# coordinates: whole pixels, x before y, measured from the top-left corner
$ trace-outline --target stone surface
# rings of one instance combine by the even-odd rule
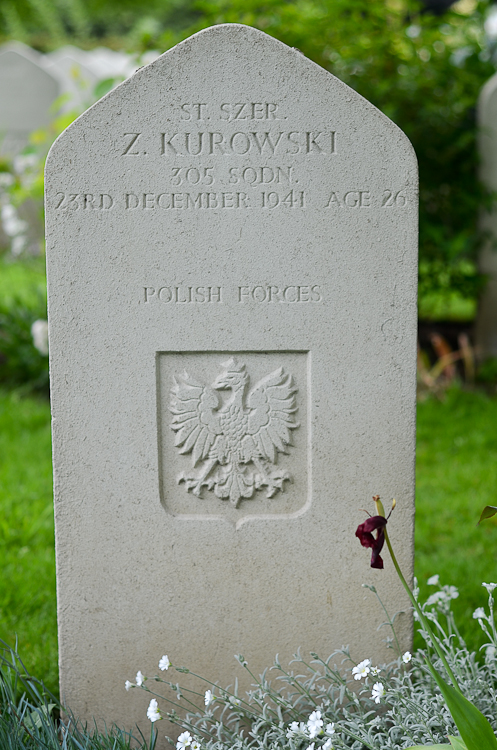
[[[48,72],[44,69],[42,56],[21,43],[10,43],[0,47],[0,153],[9,154],[16,154],[26,146],[30,134],[35,130],[49,124],[51,118],[50,107],[59,94],[60,88],[59,82]]]
[[[389,526],[405,572],[411,577],[413,557],[417,239],[417,170],[414,152],[403,133],[367,101],[298,52],[248,26],[222,25],[198,33],[135,74],[74,122],[53,146],[47,164],[46,197],[61,692],[77,715],[146,726],[147,695],[123,690],[138,668],[150,676],[162,654],[222,683],[232,683],[237,668],[232,655],[241,652],[257,674],[279,653],[283,663],[300,647],[326,655],[347,643],[356,659],[387,657],[381,634],[375,629],[385,616],[362,582],[374,582],[391,614],[407,605],[391,566],[374,572],[354,533],[375,493],[399,500]],[[410,646],[411,618],[399,617],[399,640]]]
[[[476,338],[476,344],[482,356],[497,356],[497,253],[495,246],[497,239],[497,209],[490,212],[482,212],[480,221],[482,230],[489,235],[480,255],[479,264],[481,272],[488,275],[488,282],[480,300],[475,330]],[[480,178],[490,191],[497,191],[497,73],[484,86],[480,95],[478,109],[480,164]]]

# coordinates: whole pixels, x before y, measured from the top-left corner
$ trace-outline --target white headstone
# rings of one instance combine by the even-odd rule
[[[43,68],[43,57],[26,46],[16,42],[7,44],[0,48],[0,154],[17,154],[27,145],[29,136],[32,132],[49,124],[53,116],[50,109],[60,90],[58,81]]]
[[[277,651],[284,662],[300,647],[326,654],[348,642],[355,659],[387,657],[377,626],[385,616],[361,583],[374,582],[391,613],[408,605],[390,563],[383,572],[369,570],[369,554],[353,535],[374,493],[399,500],[390,530],[408,579],[412,575],[413,541],[417,244],[417,171],[414,153],[405,135],[370,103],[298,52],[253,28],[222,24],[193,36],[138,72],[74,122],[54,144],[47,163],[46,195],[61,691],[75,714],[128,724],[144,722],[147,695],[125,694],[122,683],[138,669],[153,675],[162,654],[226,685],[234,680],[234,653],[242,653],[256,674],[271,663]],[[399,641],[409,646],[412,620],[406,614],[398,620]]]
[[[482,212],[480,221],[482,230],[488,235],[479,260],[480,271],[488,276],[488,280],[479,304],[475,330],[476,344],[481,356],[497,356],[497,209]],[[478,109],[480,165],[480,176],[482,181],[491,192],[497,191],[497,73],[484,86],[480,95]]]

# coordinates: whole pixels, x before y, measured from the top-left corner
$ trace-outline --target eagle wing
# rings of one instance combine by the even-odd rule
[[[288,453],[286,446],[291,444],[291,431],[299,426],[294,417],[297,410],[295,399],[296,389],[294,385],[292,376],[288,374],[280,367],[258,382],[248,395],[247,400],[247,405],[251,410],[248,420],[247,436],[244,440],[244,452],[247,460],[253,456],[266,458],[274,464],[277,459],[277,452]]]
[[[217,395],[213,390],[193,380],[185,370],[182,376],[174,377],[174,383],[171,392],[170,410],[173,415],[171,427],[175,434],[175,446],[179,448],[182,455],[192,451],[193,465],[206,458],[218,435],[223,434],[218,414],[216,412],[219,406],[219,400]]]

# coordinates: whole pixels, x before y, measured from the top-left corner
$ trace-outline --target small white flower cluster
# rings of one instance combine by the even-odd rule
[[[189,731],[186,731],[179,735],[176,745],[176,750],[186,750],[186,748],[190,748],[190,750],[200,750],[201,746],[200,742],[197,738],[193,737]]]
[[[324,722],[321,711],[317,709],[310,714],[307,722],[301,722],[293,721],[289,726],[286,733],[287,739],[292,739],[299,736],[311,739],[315,739],[324,734],[327,738],[324,743],[320,746],[322,750],[332,750],[332,741],[331,737],[335,732],[334,723],[328,723],[323,730]],[[314,750],[316,742],[311,742],[306,750]]]
[[[146,678],[142,673],[140,670],[136,673],[135,683],[133,683],[128,680],[125,681],[125,688],[128,692],[130,688],[135,687],[140,687],[145,684]]]
[[[355,680],[367,679],[368,676],[375,677],[379,675],[381,671],[380,667],[374,666],[373,667],[370,659],[366,659],[361,662],[352,668],[352,674]],[[373,685],[371,698],[378,704],[380,700],[386,693],[383,685],[381,682],[377,682]],[[412,654],[407,650],[402,656],[402,662],[407,665],[412,659]]]
[[[435,574],[426,581],[429,586],[439,586],[440,590],[429,596],[424,606],[425,607],[430,607],[436,605],[447,605],[450,601],[450,600],[458,598],[459,592],[455,586],[441,586],[439,582],[439,574]]]

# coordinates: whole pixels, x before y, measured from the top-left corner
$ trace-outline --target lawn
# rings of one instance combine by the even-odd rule
[[[417,512],[416,535],[416,574],[425,593],[430,593],[425,580],[438,572],[443,583],[457,585],[461,595],[454,603],[463,633],[471,646],[477,648],[481,643],[479,626],[471,617],[475,607],[486,604],[486,595],[480,582],[496,580],[497,525],[492,520],[481,527],[476,526],[480,510],[486,504],[495,504],[497,483],[497,399],[478,393],[452,390],[442,402],[432,399],[420,404],[418,410]],[[50,445],[49,404],[41,399],[19,397],[11,393],[0,393],[0,550],[3,572],[0,582],[0,637],[12,644],[18,638],[20,654],[31,672],[44,679],[52,690],[57,690],[57,661],[55,579]]]

